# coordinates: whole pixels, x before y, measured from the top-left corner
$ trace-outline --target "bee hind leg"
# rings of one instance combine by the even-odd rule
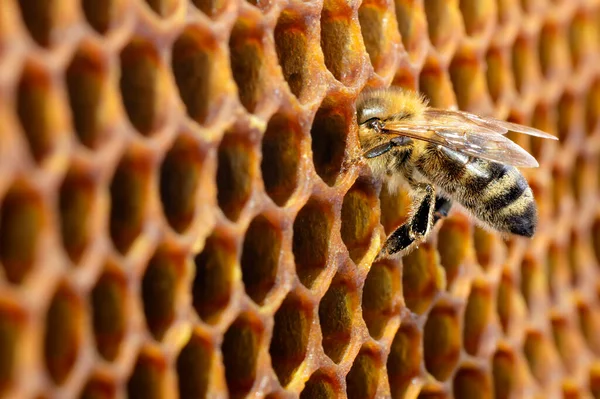
[[[447,217],[452,207],[452,201],[444,197],[436,196],[434,210],[434,215],[433,224],[434,224],[441,219]]]

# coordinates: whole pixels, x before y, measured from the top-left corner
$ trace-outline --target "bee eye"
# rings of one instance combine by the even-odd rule
[[[364,122],[364,125],[374,130],[379,132],[382,128],[383,127],[381,122],[379,118],[371,118]]]

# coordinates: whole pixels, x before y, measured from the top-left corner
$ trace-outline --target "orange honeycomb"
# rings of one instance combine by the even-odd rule
[[[600,0],[146,0],[1,0],[0,5],[0,396],[8,398],[244,398],[600,398],[600,151]],[[541,220],[536,239],[504,239],[477,227],[458,210],[437,226],[430,240],[402,260],[373,262],[387,235],[406,219],[407,193],[388,194],[365,166],[349,162],[359,154],[354,101],[363,88],[391,85],[420,90],[438,107],[453,106],[534,126],[560,136],[558,144],[522,135],[511,137],[540,160],[541,168],[524,171],[536,194]]]

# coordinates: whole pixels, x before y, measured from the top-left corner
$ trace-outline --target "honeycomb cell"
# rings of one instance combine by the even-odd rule
[[[430,245],[426,243],[403,258],[402,281],[404,299],[407,307],[414,313],[421,314],[425,312],[430,306],[435,296],[442,288],[444,284],[443,277],[438,268],[438,257],[434,248]]]
[[[74,56],[66,72],[66,80],[68,91],[69,102],[72,114],[72,122],[74,130],[81,143],[92,149],[96,149],[108,139],[108,126],[114,116],[109,90],[110,84],[107,68],[100,52],[90,46],[82,46]]]
[[[454,13],[453,4],[444,0],[429,0],[424,2],[425,12],[427,18],[429,38],[432,44],[438,48],[444,48],[455,35],[453,32],[456,32],[457,27]]]
[[[322,299],[319,305],[319,317],[322,334],[322,344],[324,351],[334,362],[339,363],[342,359],[352,337],[353,323],[352,317],[356,312],[359,301],[357,294],[352,288],[347,285],[348,283],[338,278],[334,278],[334,282],[329,287]]]
[[[395,34],[396,30],[396,26],[392,23],[394,15],[388,3],[376,0],[363,1],[358,11],[358,15],[363,41],[371,63],[375,72],[381,75],[385,74],[392,65],[392,60],[389,55],[395,51],[396,44],[399,40]]]
[[[476,111],[485,108],[488,102],[486,95],[487,91],[486,84],[486,77],[481,67],[480,61],[471,55],[458,54],[453,60],[450,66],[449,71],[458,106],[460,109]]]
[[[578,306],[578,310],[579,328],[588,346],[596,355],[600,355],[600,335],[597,333],[600,329],[600,312],[596,307],[581,303]]]
[[[448,72],[440,68],[440,66],[433,63],[427,63],[424,67],[419,76],[419,90],[429,101],[430,106],[440,108],[447,108],[455,104],[455,96],[451,80]]]
[[[586,117],[586,130],[588,135],[591,135],[594,131],[598,131],[600,128],[600,79],[596,79],[590,88],[587,94],[586,101],[586,109],[585,113]]]
[[[370,334],[374,339],[380,339],[390,319],[398,313],[400,306],[401,279],[400,266],[395,262],[383,261],[378,263],[373,264],[370,269],[364,284],[362,298],[362,314]]]
[[[593,365],[591,368],[589,377],[590,383],[589,381],[590,390],[593,395],[594,399],[600,398],[600,369],[597,365]]]
[[[583,128],[581,122],[584,120],[583,109],[580,98],[576,95],[569,92],[565,92],[559,101],[557,109],[558,109],[557,123],[558,127],[558,137],[560,141],[565,141],[579,133],[579,128]]]
[[[313,161],[317,173],[330,187],[335,184],[341,170],[345,155],[345,149],[352,117],[344,106],[340,104],[336,105],[331,103],[326,99],[316,113],[311,129]]]
[[[141,233],[147,211],[150,185],[150,176],[152,167],[149,155],[133,150],[124,155],[116,169],[110,187],[111,200],[110,215],[110,234],[115,247],[121,254],[126,254]]]
[[[310,378],[306,383],[304,388],[300,395],[300,399],[311,399],[315,398],[322,399],[333,399],[339,396],[340,387],[333,378],[321,370],[318,370],[312,374]]]
[[[84,387],[80,395],[80,399],[113,399],[117,397],[117,389],[114,382],[109,380],[108,378],[103,378],[99,376],[92,376],[87,382]]]
[[[288,295],[274,316],[274,324],[272,337],[269,350],[272,366],[283,388],[290,383],[294,376],[295,372],[306,357],[310,328],[312,321],[312,311],[304,301],[293,293]]]
[[[498,349],[495,353],[492,359],[492,369],[494,392],[494,397],[497,399],[507,399],[513,397],[515,391],[518,383],[518,377],[516,373],[515,357],[513,353],[507,350]]]
[[[474,36],[480,35],[495,18],[495,7],[492,0],[479,1],[475,0],[460,0],[459,7],[462,14],[464,24],[467,35]]]
[[[331,228],[333,224],[333,218],[331,205],[313,198],[309,200],[296,216],[293,227],[293,240],[292,247],[296,265],[296,271],[301,282],[306,286],[310,288],[321,273],[326,268],[329,249]]]
[[[263,327],[257,319],[252,314],[244,313],[237,318],[229,328],[224,336],[222,345],[223,361],[225,368],[225,375],[230,396],[233,398],[243,398],[252,388],[256,375],[258,353],[261,345],[263,331]]]
[[[507,333],[512,324],[516,306],[514,296],[515,298],[516,292],[513,280],[508,273],[504,273],[502,276],[498,287],[496,303],[497,303],[496,310],[498,314],[500,323],[504,332]]]
[[[542,298],[546,284],[544,275],[540,265],[535,260],[530,257],[526,257],[521,264],[520,270],[521,272],[520,286],[522,295],[525,300],[526,304],[531,311],[534,311],[536,306]]]
[[[73,290],[65,285],[63,285],[57,290],[52,299],[46,315],[46,322],[44,340],[44,358],[46,367],[49,375],[54,382],[59,385],[65,382],[70,374],[78,359],[81,349],[83,317],[80,301]]]
[[[425,366],[429,373],[437,379],[443,381],[449,378],[453,371],[459,358],[461,345],[461,339],[460,328],[457,311],[449,305],[441,304],[435,306],[431,311],[424,326],[423,337],[423,351]]]
[[[16,106],[19,119],[33,159],[40,164],[58,151],[65,145],[68,139],[66,135],[64,111],[62,101],[53,84],[52,79],[44,68],[29,62],[24,69],[17,90]]]
[[[492,383],[489,374],[483,371],[473,367],[463,367],[456,372],[452,386],[455,398],[474,399],[481,399],[492,398]]]
[[[204,13],[210,17],[215,18],[219,17],[224,10],[226,9],[227,5],[227,0],[190,0],[194,5]]]
[[[379,361],[377,354],[368,349],[363,348],[359,353],[346,377],[347,393],[348,399],[371,399],[376,397],[377,389],[379,381],[380,370]]]
[[[167,396],[166,375],[166,371],[167,365],[164,358],[153,350],[146,349],[142,351],[138,357],[133,371],[127,383],[127,390],[128,398],[135,399],[158,399]]]
[[[142,135],[148,136],[160,128],[164,122],[169,103],[168,81],[158,51],[150,42],[138,37],[134,37],[123,50],[120,55],[121,74],[120,79],[120,88],[123,105],[131,123]]]
[[[486,283],[476,280],[472,286],[464,316],[463,335],[463,341],[466,352],[472,355],[476,356],[480,350],[487,331],[491,323],[493,308],[493,292],[491,287]]]
[[[552,24],[547,24],[542,28],[538,44],[538,48],[541,70],[545,78],[549,80],[558,78],[563,76],[570,69],[569,46],[566,35],[559,26]]]
[[[146,321],[150,331],[156,339],[160,340],[175,319],[178,306],[178,300],[180,288],[183,279],[186,274],[192,267],[191,263],[186,256],[185,252],[177,249],[171,248],[165,245],[159,248],[150,261],[142,279],[142,296]]]
[[[490,47],[486,54],[485,62],[487,66],[486,73],[486,80],[488,92],[493,101],[498,101],[508,88],[512,86],[513,83],[510,74],[510,66],[504,51],[495,47]]]
[[[117,271],[114,265],[110,265],[101,275],[91,293],[91,303],[92,307],[91,311],[95,341],[98,353],[105,359],[111,361],[116,359],[125,336],[127,327],[127,308],[128,304],[127,289],[127,282],[125,278],[121,273]]]
[[[470,226],[465,220],[452,218],[448,218],[444,220],[438,234],[438,249],[441,263],[445,270],[446,278],[448,285],[452,284],[457,276],[461,273],[461,267],[464,261],[470,246]],[[456,243],[460,243],[458,246]]]
[[[580,345],[577,334],[569,321],[561,317],[553,317],[551,320],[552,333],[555,345],[565,367],[568,372],[575,373],[577,369],[580,359],[583,353],[583,349]]]
[[[302,140],[303,136],[301,127],[297,121],[282,114],[276,114],[270,121],[263,136],[261,170],[266,192],[277,205],[284,206],[297,188],[299,181],[298,173],[300,168],[301,156],[305,147]]]
[[[16,367],[19,361],[20,350],[22,345],[20,337],[22,336],[26,321],[26,315],[22,310],[8,304],[0,304],[0,394],[6,392],[14,382]]]
[[[387,362],[387,370],[391,393],[393,398],[404,398],[406,392],[409,388],[413,379],[419,376],[423,357],[423,351],[421,343],[421,331],[416,325],[403,321],[400,326],[393,340]]]
[[[279,263],[281,255],[281,232],[276,224],[272,222],[265,216],[259,215],[250,223],[244,239],[241,260],[242,277],[244,284],[245,291],[257,304],[262,305],[276,282]]]
[[[473,242],[477,259],[479,265],[486,269],[490,267],[493,255],[494,247],[496,240],[493,234],[485,229],[478,226],[473,227]]]
[[[196,256],[194,260],[196,268],[196,273],[192,289],[193,299],[193,305],[201,318],[207,322],[213,324],[219,321],[221,312],[228,306],[233,291],[234,271],[236,267],[236,259],[234,244],[214,233],[206,241],[204,248],[201,253]]]
[[[523,94],[533,87],[534,87],[538,79],[538,66],[539,68],[538,60],[532,47],[533,45],[531,38],[520,36],[515,42],[512,51],[512,68],[515,86],[519,93]]]
[[[600,44],[600,38],[597,23],[594,22],[591,11],[584,8],[579,10],[572,20],[569,28],[568,37],[566,34],[564,39],[568,39],[571,59],[574,65],[577,67],[585,65],[590,61],[594,59],[594,53],[598,48],[598,44]]]
[[[386,235],[390,235],[393,231],[406,222],[412,203],[409,193],[406,190],[402,189],[390,191],[385,184],[381,189],[379,198],[381,214],[380,221],[384,228]]]
[[[359,179],[349,190],[344,197],[341,212],[341,237],[349,252],[351,259],[358,265],[367,253],[371,245],[375,229],[379,220],[377,194],[373,186],[370,182]]]
[[[88,23],[99,33],[104,34],[108,32],[112,26],[114,19],[118,17],[120,1],[118,0],[105,0],[101,1],[95,0],[82,0],[81,6]]]
[[[424,38],[426,34],[426,22],[422,2],[416,2],[412,0],[395,0],[395,14],[398,28],[404,48],[412,58],[417,58],[425,49],[424,42]]]
[[[558,366],[551,345],[545,337],[540,333],[535,331],[531,331],[527,333],[524,343],[523,349],[529,368],[532,374],[537,381],[544,386],[548,385],[557,371]]]
[[[53,40],[61,30],[61,15],[65,10],[64,2],[57,0],[21,0],[19,2],[22,19],[30,34],[34,41],[41,46],[48,47],[52,44]]]
[[[199,124],[207,126],[214,122],[225,104],[226,98],[231,91],[231,72],[227,61],[218,47],[212,34],[197,27],[189,27],[178,37],[173,46],[171,65],[178,91],[187,111],[188,116]]]
[[[161,17],[169,17],[177,8],[179,4],[180,0],[144,0],[150,7],[153,11]]]
[[[215,362],[215,358],[213,346],[209,341],[199,334],[194,333],[181,351],[176,361],[176,365],[178,377],[179,397],[184,398],[203,398],[207,397],[210,383],[211,375],[214,371],[213,363]]]
[[[200,198],[199,190],[205,179],[202,175],[204,170],[205,155],[201,149],[197,140],[185,134],[180,134],[177,139],[167,153],[160,168],[160,195],[163,211],[170,226],[178,233],[185,233],[190,226],[195,216]]]
[[[46,221],[42,200],[38,193],[26,184],[18,182],[11,186],[0,204],[0,259],[4,272],[4,276],[9,282],[17,284],[21,283],[33,268],[36,259],[36,255]]]
[[[239,217],[243,209],[250,197],[252,189],[252,182],[257,173],[257,166],[256,155],[248,142],[241,138],[241,136],[233,133],[226,133],[218,149],[217,190],[217,199],[221,209],[228,219],[235,222]]]

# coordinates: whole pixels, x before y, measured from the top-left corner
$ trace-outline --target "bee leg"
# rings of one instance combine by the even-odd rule
[[[443,197],[437,196],[436,197],[434,209],[434,216],[433,225],[439,220],[448,216],[450,210],[452,206],[452,200]]]

